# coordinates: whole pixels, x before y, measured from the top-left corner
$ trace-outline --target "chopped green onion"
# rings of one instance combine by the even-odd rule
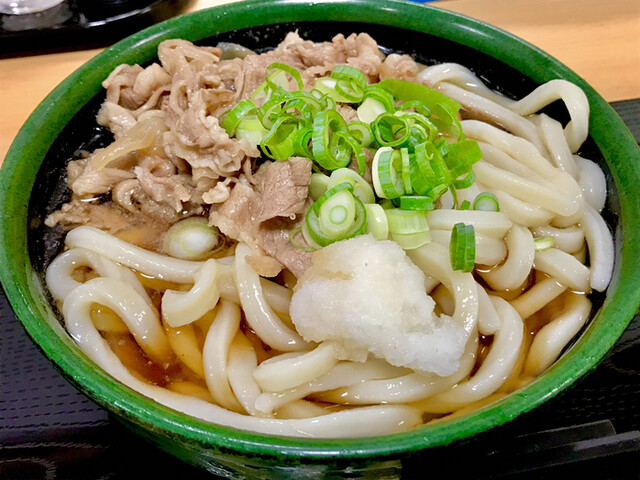
[[[421,102],[424,107],[430,112],[434,109],[436,105],[447,105],[449,110],[457,113],[461,108],[460,104],[441,93],[431,89],[423,85],[407,81],[388,78],[379,82],[378,85],[392,92],[396,98],[402,101],[408,101],[417,100]]]
[[[398,234],[394,233],[390,234],[390,239],[396,242],[399,246],[405,250],[412,250],[420,247],[431,242],[431,236],[430,231],[426,231],[407,234]]]
[[[256,110],[256,106],[249,98],[241,101],[233,108],[224,114],[225,116],[224,120],[219,125],[226,130],[229,136],[233,136],[235,133],[239,123],[242,118]]]
[[[307,232],[314,243],[323,247],[337,241],[360,235],[366,232],[367,224],[366,211],[363,203],[357,197],[352,194],[353,187],[350,183],[344,182],[328,190],[308,209],[305,220]]]
[[[253,145],[259,145],[264,137],[268,132],[255,114],[247,114],[238,122],[235,134],[236,138],[246,140]]]
[[[343,238],[351,228],[355,219],[356,209],[355,197],[350,190],[343,190],[333,195],[327,199],[319,210],[318,218],[320,227],[325,235],[332,238]]]
[[[383,113],[376,118],[371,124],[371,129],[374,137],[381,146],[386,146],[393,147],[402,145],[409,139],[410,131],[408,121],[401,117],[398,117],[390,113]]]
[[[360,102],[363,98],[365,89],[367,85],[367,80],[364,74],[355,68],[347,65],[336,65],[329,76],[337,80],[335,87],[336,91],[351,103]]]
[[[334,170],[348,165],[351,159],[352,147],[339,137],[334,137],[333,133],[338,132],[348,132],[346,124],[341,115],[336,110],[327,110],[318,113],[314,118],[312,140],[312,152],[315,160],[319,165],[328,170]]]
[[[369,146],[373,140],[373,136],[371,132],[370,128],[368,124],[360,121],[353,121],[348,124],[348,130],[350,135],[364,147]]]
[[[427,196],[400,196],[399,199],[399,208],[403,210],[408,210],[429,211],[434,209],[434,204],[432,198]]]
[[[361,200],[365,204],[375,203],[375,196],[371,185],[360,175],[350,168],[345,167],[333,171],[327,184],[328,189],[332,188],[344,182],[351,184],[353,187],[353,194]]]
[[[431,196],[435,201],[447,190],[451,181],[451,177],[442,157],[433,144],[428,142],[415,146],[414,155],[410,163],[412,188],[417,194]]]
[[[385,211],[381,205],[374,203],[368,203],[364,205],[367,217],[367,233],[371,233],[377,240],[386,240],[389,235],[389,229],[387,217]]]
[[[476,176],[475,172],[471,170],[471,172],[467,174],[464,178],[455,180],[452,182],[452,186],[456,189],[464,189],[469,187],[475,182]]]
[[[376,120],[380,114],[387,113],[387,110],[382,102],[376,98],[372,97],[367,97],[360,105],[357,109],[357,115],[359,120],[367,124],[369,124]]]
[[[389,226],[389,233],[405,234],[422,232],[429,230],[429,227],[426,214],[422,211],[401,210],[401,209],[394,208],[385,210]]]
[[[436,139],[438,129],[434,123],[428,118],[426,116],[419,113],[402,111],[403,110],[399,110],[393,115],[401,117],[409,123],[410,127],[411,132],[414,136],[418,135],[426,141],[428,140],[432,142]]]
[[[358,167],[358,172],[360,175],[364,175],[366,171],[366,159],[362,145],[357,141],[347,132],[335,132],[333,140],[337,141],[341,140],[347,144],[350,148],[353,156],[355,156]]]
[[[452,230],[450,245],[450,257],[452,268],[458,270],[468,273],[473,270],[475,263],[475,234],[473,225],[466,225],[463,223],[457,223]]]
[[[473,209],[476,210],[498,212],[500,211],[498,199],[493,193],[489,192],[482,192],[476,197],[473,203]]]
[[[295,152],[295,154],[303,157],[312,159],[313,157],[311,152],[311,148],[310,144],[312,139],[313,131],[312,127],[305,127],[303,126],[298,128],[296,135],[293,141]]]
[[[314,250],[322,249],[322,245],[318,244],[313,238],[309,231],[306,221],[305,222],[302,226],[301,232],[305,241],[310,248]]]
[[[219,242],[219,235],[217,229],[208,225],[207,219],[200,217],[189,217],[178,222],[173,225],[165,232],[163,240],[163,247],[166,253],[177,258],[189,260],[197,260],[205,257],[212,252]]]
[[[283,104],[287,97],[275,96],[277,97],[272,97],[263,104],[257,111],[257,115],[261,122],[265,128],[270,129],[277,118],[279,118],[282,112]]]
[[[375,154],[372,165],[372,176],[374,189],[378,197],[391,199],[396,198],[404,194],[404,187],[402,179],[402,158],[400,152],[389,147],[381,147]]]
[[[331,188],[321,195],[319,199],[311,206],[310,210],[314,210],[314,211],[318,216],[320,212],[320,209],[326,200],[341,191],[346,190],[353,191],[353,186],[348,182],[343,182]]]
[[[547,236],[545,237],[539,237],[534,239],[534,248],[536,251],[540,251],[555,247],[555,241],[554,237]]]
[[[276,91],[280,92],[289,90],[289,82],[286,73],[283,71],[277,71],[277,72],[267,77],[269,83],[265,80],[251,95],[251,99],[258,102],[268,99],[273,92],[269,86],[271,84],[276,84]]]
[[[384,107],[385,111],[391,112],[395,110],[395,99],[393,95],[386,89],[382,87],[377,84],[366,86],[363,103],[367,98],[371,98],[377,100]]]
[[[432,110],[432,118],[434,123],[439,130],[459,140],[463,140],[464,136],[460,122],[457,116],[458,109],[456,109],[453,105],[446,103],[435,104]]]
[[[445,144],[443,156],[447,166],[450,170],[453,178],[457,178],[462,175],[467,175],[472,165],[482,158],[482,153],[476,141],[468,139],[464,139],[455,143],[449,144]]]
[[[266,78],[266,82],[269,88],[273,91],[277,91],[279,87],[271,78],[270,72],[274,71],[274,73],[283,72],[289,75],[293,78],[297,85],[297,90],[303,90],[304,86],[301,75],[295,68],[283,63],[278,62],[274,62],[267,67],[265,73]]]
[[[318,247],[312,247],[305,237],[302,226],[299,226],[292,229],[289,233],[289,240],[291,244],[294,248],[308,252],[312,252],[318,249]],[[295,237],[298,233],[302,233],[304,239],[307,244],[306,246],[295,241]]]
[[[315,201],[319,199],[330,187],[330,177],[322,173],[312,173],[309,188],[309,196]]]
[[[402,165],[402,180],[405,194],[412,194],[413,190],[411,183],[410,160],[409,152],[407,148],[401,148],[400,150]]]
[[[328,97],[337,102],[346,103],[350,103],[350,100],[337,92],[336,87],[338,80],[334,78],[326,77],[322,77],[317,79],[314,85],[314,89],[318,90]]]
[[[431,237],[425,212],[421,211],[403,210],[395,208],[385,210],[389,227],[389,234],[390,238],[400,245],[403,249],[408,250],[417,248],[431,241]]]
[[[459,208],[459,210],[470,210],[471,206],[471,204],[468,200],[464,200],[461,204]]]
[[[264,136],[260,145],[264,153],[272,159],[281,161],[286,160],[296,153],[295,142],[298,125],[295,121],[287,117],[279,117],[273,125],[268,133]]]

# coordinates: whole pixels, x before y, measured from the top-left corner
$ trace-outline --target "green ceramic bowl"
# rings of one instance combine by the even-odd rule
[[[634,139],[613,110],[588,84],[555,59],[508,33],[460,15],[417,4],[392,1],[352,0],[274,0],[237,3],[172,19],[138,33],[96,56],[57,87],[29,118],[10,149],[0,175],[0,277],[14,311],[34,341],[65,376],[81,390],[143,436],[171,454],[220,474],[269,478],[307,478],[345,474],[377,477],[398,474],[407,458],[419,463],[428,449],[445,446],[498,426],[545,402],[594,368],[623,332],[639,306],[640,294],[637,283],[640,266],[640,196],[635,194],[640,182],[640,154]],[[601,162],[610,183],[607,220],[615,233],[617,254],[613,281],[589,327],[555,365],[533,383],[505,399],[460,418],[385,437],[337,440],[290,439],[256,434],[201,422],[149,401],[95,368],[69,338],[52,308],[42,282],[43,266],[59,246],[42,225],[42,218],[64,199],[62,184],[65,163],[78,148],[94,148],[104,141],[95,123],[95,113],[102,99],[101,82],[117,64],[146,62],[154,59],[157,45],[164,39],[178,37],[213,45],[219,40],[235,41],[253,48],[275,46],[291,28],[298,28],[302,34],[316,40],[329,40],[334,33],[368,31],[385,49],[409,53],[425,63],[454,61],[466,64],[506,94],[521,97],[543,82],[562,77],[582,87],[591,105],[590,138],[583,148],[586,155]]]

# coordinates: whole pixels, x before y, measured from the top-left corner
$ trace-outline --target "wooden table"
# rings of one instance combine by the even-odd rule
[[[640,0],[442,0],[431,4],[486,21],[525,39],[561,60],[585,79],[610,102],[640,97]],[[33,56],[0,60],[0,165],[18,130],[37,105],[53,88],[78,67],[97,54],[100,49],[75,52]],[[225,3],[230,0],[197,0],[188,7],[191,11]]]

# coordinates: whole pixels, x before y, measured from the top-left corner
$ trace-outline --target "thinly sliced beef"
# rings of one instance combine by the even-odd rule
[[[96,170],[90,162],[80,161],[84,163],[84,167],[81,174],[76,177],[73,181],[69,181],[70,188],[74,194],[80,197],[95,195],[99,195],[111,191],[115,185],[124,180],[132,178],[135,176],[133,172],[116,168],[104,168],[100,170]],[[77,165],[69,166],[73,170]]]
[[[63,205],[61,209],[48,216],[45,221],[45,225],[52,227],[56,225],[60,225],[64,227],[73,227],[81,225],[90,225],[113,234],[130,227],[132,223],[132,216],[126,213],[118,210],[107,204],[96,204],[73,199],[75,200]]]
[[[292,246],[290,238],[291,231],[302,223],[303,218],[292,220],[279,217],[265,221],[260,225],[258,241],[266,253],[272,257],[277,259],[291,271],[296,277],[300,277],[311,264],[312,256],[310,253],[299,249]]]
[[[231,238],[249,244],[253,250],[253,254],[258,256],[265,252],[277,260],[296,275],[300,275],[309,264],[310,254],[292,246],[288,237],[289,233],[304,212],[311,175],[311,161],[304,158],[293,158],[289,161],[277,162],[264,162],[254,176],[255,186],[245,183],[238,183],[232,188],[229,199],[210,213],[210,222]],[[271,276],[274,272],[270,269],[269,273],[259,272]]]
[[[419,71],[419,65],[410,56],[406,55],[390,54],[379,67],[379,71],[380,79],[393,78],[410,81],[416,81],[416,76]]]

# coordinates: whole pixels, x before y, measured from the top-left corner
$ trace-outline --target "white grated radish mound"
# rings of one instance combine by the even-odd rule
[[[330,341],[334,344],[337,357],[342,360],[364,361],[370,352],[396,366],[407,367],[420,372],[432,372],[442,376],[453,374],[457,369],[464,350],[467,334],[462,326],[457,324],[448,316],[437,316],[433,313],[435,302],[424,290],[425,275],[394,241],[377,241],[372,235],[364,235],[355,238],[338,242],[314,252],[312,265],[299,280],[291,302],[290,315],[298,331],[305,340],[317,342]]]

